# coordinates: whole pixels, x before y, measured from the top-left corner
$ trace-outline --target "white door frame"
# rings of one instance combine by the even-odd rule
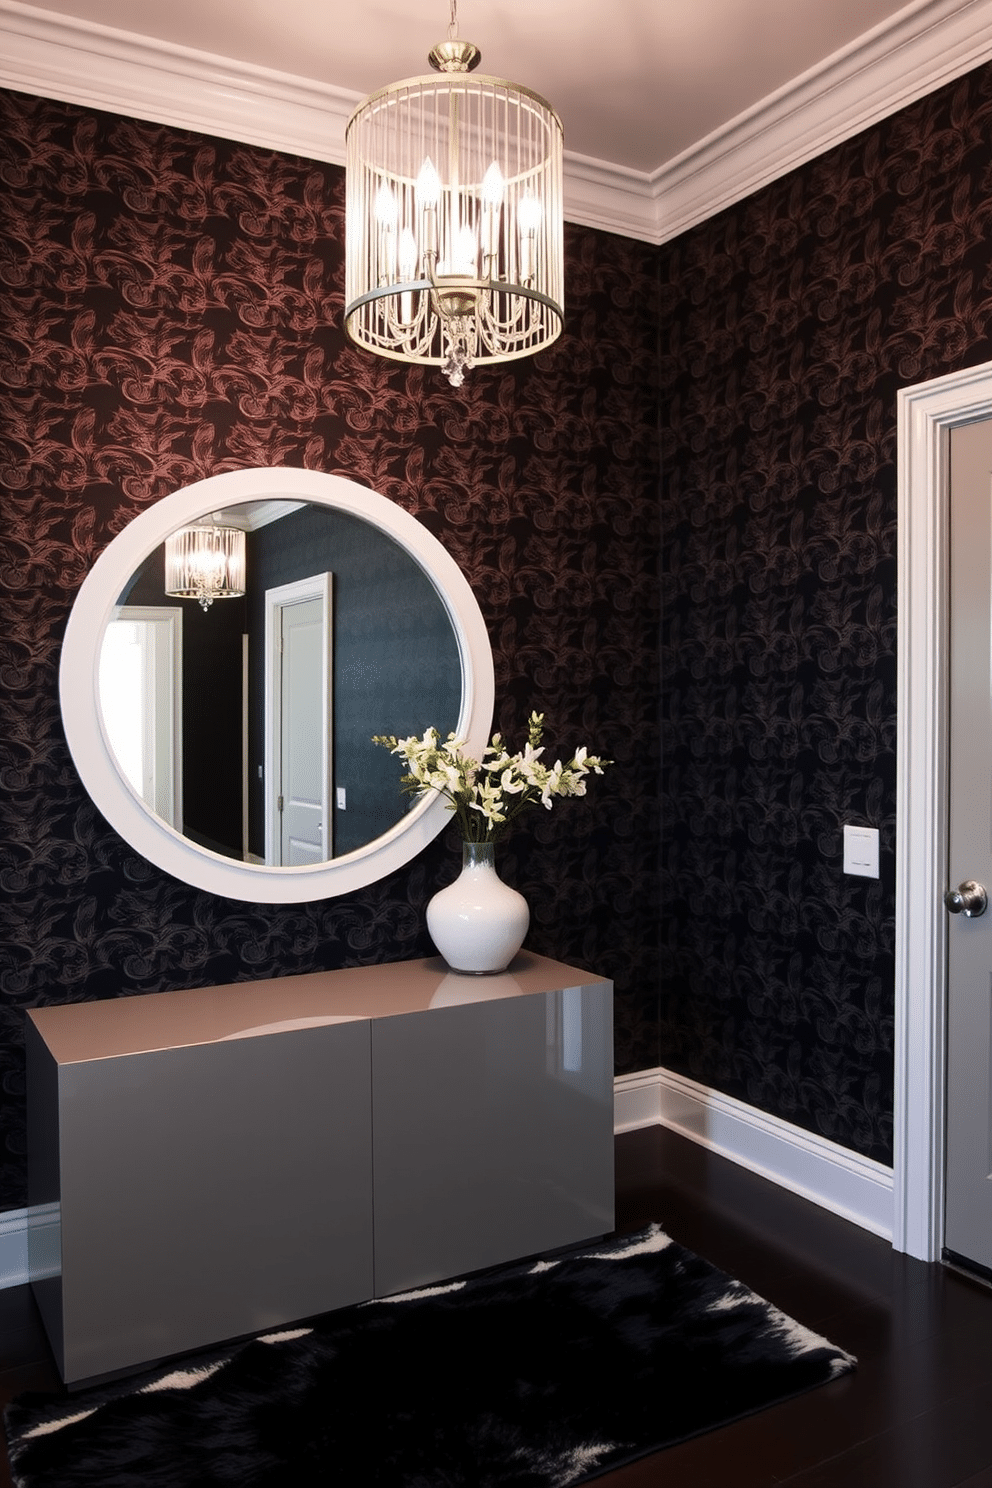
[[[281,688],[281,662],[276,662],[275,639],[281,625],[281,612],[284,607],[314,599],[322,600],[324,621],[323,632],[322,677],[323,683],[322,714],[325,724],[323,733],[321,766],[326,804],[323,831],[325,857],[330,858],[332,847],[332,693],[332,573],[323,572],[265,591],[265,614],[264,703],[265,725],[264,793],[265,859],[269,866],[280,862],[280,824],[276,806],[276,781],[281,778],[280,694]]]
[[[898,650],[894,1155],[893,1247],[925,1260],[940,1259],[944,1224],[944,1120],[946,1087],[947,917],[943,904],[948,858],[948,653],[949,431],[953,426],[992,417],[992,362],[899,391],[898,398]]]

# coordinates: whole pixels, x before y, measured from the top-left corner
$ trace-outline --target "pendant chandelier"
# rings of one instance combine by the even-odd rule
[[[212,521],[182,529],[168,537],[165,544],[165,591],[168,596],[197,599],[205,613],[215,600],[243,596],[245,592],[245,531]]]
[[[427,58],[436,73],[391,84],[364,100],[347,126],[346,254],[346,330],[355,342],[373,352],[399,360],[440,366],[455,387],[473,365],[511,360],[536,353],[559,337],[563,320],[562,125],[543,97],[504,80],[471,74],[482,58],[474,44],[457,39],[456,0],[452,0],[448,40],[435,45]]]

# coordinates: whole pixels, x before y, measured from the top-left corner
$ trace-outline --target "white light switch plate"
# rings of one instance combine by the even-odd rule
[[[346,787],[336,787],[336,804],[338,810],[346,810]]]
[[[856,826],[844,825],[844,856],[843,871],[847,874],[875,878],[879,878],[879,836],[878,829]]]

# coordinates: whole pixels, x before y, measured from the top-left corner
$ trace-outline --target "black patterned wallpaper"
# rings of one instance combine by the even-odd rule
[[[521,742],[531,708],[545,711],[549,749],[570,752],[580,742],[617,762],[585,799],[534,815],[501,849],[500,869],[532,905],[531,948],[615,978],[618,1071],[658,1064],[658,631],[657,250],[609,235],[570,227],[567,233],[568,324],[560,343],[535,359],[472,374],[457,393],[437,371],[406,368],[357,351],[343,337],[343,172],[337,168],[15,93],[0,94],[0,589],[3,611],[0,629],[0,1208],[24,1204],[23,1011],[29,1007],[430,955],[423,910],[431,893],[455,875],[461,859],[448,833],[403,871],[355,896],[290,907],[239,904],[187,888],[142,860],[100,818],[82,790],[60,730],[57,684],[59,649],[70,605],[94,558],[133,515],[174,488],[224,470],[281,462],[342,474],[370,486],[421,518],[464,569],[481,604],[495,652],[498,728]]]
[[[307,465],[359,479],[419,515],[473,582],[494,643],[499,727],[518,737],[532,705],[545,709],[552,748],[584,742],[618,761],[588,799],[530,819],[502,848],[502,871],[532,902],[532,947],[615,977],[618,1072],[666,1065],[873,1158],[892,1160],[896,550],[895,432],[897,387],[992,358],[992,69],[982,67],[659,249],[573,226],[567,230],[567,330],[561,343],[533,361],[473,374],[456,394],[436,372],[402,368],[352,349],[342,335],[342,173],[334,168],[12,93],[0,98],[2,567],[0,786],[3,947],[0,965],[0,1124],[5,1150],[0,1205],[23,1204],[23,1008],[426,954],[425,900],[457,870],[450,835],[401,873],[355,896],[292,908],[236,904],[185,888],[136,857],[90,807],[67,754],[58,717],[57,656],[68,608],[93,558],[135,512],[177,486],[217,471],[273,462]],[[841,874],[843,822],[880,827],[883,874],[878,882]]]
[[[660,1034],[663,1063],[885,1163],[892,1156],[895,741],[896,701],[896,389],[992,358],[992,70],[985,67],[942,89],[661,249],[663,536],[662,996]],[[842,824],[878,826],[883,870],[879,882],[842,875]]]

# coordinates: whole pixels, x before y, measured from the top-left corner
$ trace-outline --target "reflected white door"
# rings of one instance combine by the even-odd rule
[[[992,889],[992,421],[953,428],[951,436],[949,831],[948,892],[961,892],[962,902],[950,901],[948,932],[948,987],[945,1230],[945,1248],[960,1257],[992,1271],[992,910],[980,914],[981,897],[961,887],[973,881]]]
[[[124,776],[144,802],[165,822],[181,831],[182,771],[182,613],[179,607],[123,606],[106,628],[100,654],[99,679],[101,711],[108,740]]]
[[[323,605],[317,599],[282,607],[282,639],[281,752],[282,761],[281,862],[293,866],[324,861],[328,855],[324,846],[324,822],[328,818],[327,785],[323,766],[324,740],[322,669],[323,639]]]
[[[267,592],[267,709],[266,862],[278,866],[304,866],[327,861],[333,855],[331,799],[331,685],[332,641],[331,574],[324,574]]]

